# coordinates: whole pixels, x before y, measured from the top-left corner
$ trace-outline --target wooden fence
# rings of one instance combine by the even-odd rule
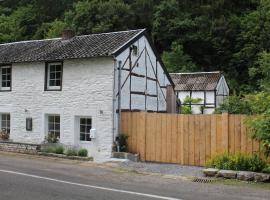
[[[187,165],[203,166],[206,160],[219,153],[226,152],[235,152],[252,153],[261,151],[259,143],[251,139],[248,135],[244,122],[246,116],[242,115],[223,114],[203,115],[190,115],[170,114],[156,113],[134,112],[122,112],[121,131],[129,136],[128,139],[128,148],[131,153],[139,153],[142,161],[150,161],[172,163],[177,163]]]

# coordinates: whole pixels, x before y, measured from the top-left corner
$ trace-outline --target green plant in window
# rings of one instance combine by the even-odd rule
[[[1,130],[0,133],[0,139],[3,140],[9,140],[9,136],[10,136],[8,132],[5,130]]]
[[[182,103],[181,108],[180,106],[180,110],[181,114],[192,114],[192,109],[190,105],[193,104],[197,104],[202,102],[202,99],[200,98],[194,98],[187,96],[186,96]]]
[[[50,132],[49,131],[48,136],[45,137],[45,143],[58,143],[59,142],[59,138],[54,135],[54,134]]]

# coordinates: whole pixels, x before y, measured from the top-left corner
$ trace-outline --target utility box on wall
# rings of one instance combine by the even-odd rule
[[[32,131],[32,118],[26,118],[26,130],[28,131]]]

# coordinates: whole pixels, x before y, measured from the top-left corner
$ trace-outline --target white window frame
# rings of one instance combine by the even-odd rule
[[[90,131],[93,126],[93,118],[89,116],[79,116],[77,121],[78,125],[77,128],[78,126],[79,140],[82,143],[88,143],[92,141],[90,137]],[[89,120],[90,119],[91,121],[90,128],[88,132],[87,131],[87,127],[84,132],[82,131],[81,126],[86,126],[86,127],[90,125],[86,122],[85,124],[81,124],[81,119]],[[85,134],[85,136],[84,140],[81,140],[81,135],[82,133]],[[86,135],[88,134],[89,134],[89,140],[86,139]]]
[[[61,90],[62,86],[62,82],[63,68],[63,63],[61,62],[50,62],[52,63],[47,63],[46,72],[47,73],[46,78],[47,76],[46,85],[46,89],[49,90]],[[60,75],[60,79],[51,79],[50,76],[51,71],[50,70],[51,66],[54,66],[52,65],[57,65],[61,67],[61,71],[56,71],[54,72],[58,72],[62,73]],[[58,86],[50,86],[50,80],[54,80],[55,81],[59,80],[60,81],[60,85]]]
[[[50,121],[49,122],[49,117],[57,117],[55,116],[59,117],[60,121],[59,119],[59,138],[58,138],[60,142],[61,136],[61,115],[59,114],[47,114],[46,117],[46,136],[48,136],[50,131],[51,131],[49,127]],[[54,130],[53,128],[54,132],[56,130],[55,128],[56,124],[55,124],[54,125]],[[55,122],[55,120],[54,118],[54,124]]]
[[[3,91],[10,91],[11,90],[12,78],[12,70],[10,65],[6,65],[4,66],[0,66],[0,90]],[[2,84],[2,80],[3,82],[2,77],[2,70],[5,69],[10,69],[10,80],[7,81],[10,81],[10,86],[8,87],[3,87]]]
[[[11,127],[11,117],[10,113],[0,113],[0,131],[1,131],[5,128],[5,130],[9,130],[9,132],[8,132],[10,135]],[[7,129],[7,126],[5,127],[3,129],[2,125],[2,121],[3,115],[9,115],[9,126]],[[8,120],[4,120],[7,121],[8,121]]]

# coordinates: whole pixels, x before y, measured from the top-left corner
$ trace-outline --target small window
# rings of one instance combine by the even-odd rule
[[[46,74],[47,72],[46,78],[47,76],[46,83],[46,89],[49,90],[61,90],[62,84],[62,63],[58,62],[56,63],[48,63],[46,69]]]
[[[7,131],[5,132],[10,133],[10,114],[2,114],[0,115],[1,119],[1,130],[3,131]]]
[[[60,116],[58,115],[49,115],[48,118],[48,135],[50,135],[54,137],[55,138],[61,139],[60,138]]]
[[[138,56],[139,52],[138,46],[134,45],[132,45],[132,52],[134,56]]]
[[[90,135],[90,131],[92,126],[92,119],[90,118],[80,118],[80,141],[91,141]]]
[[[3,91],[10,91],[11,89],[11,66],[1,66],[0,68],[0,72],[1,86],[0,84],[1,88],[0,89]]]

